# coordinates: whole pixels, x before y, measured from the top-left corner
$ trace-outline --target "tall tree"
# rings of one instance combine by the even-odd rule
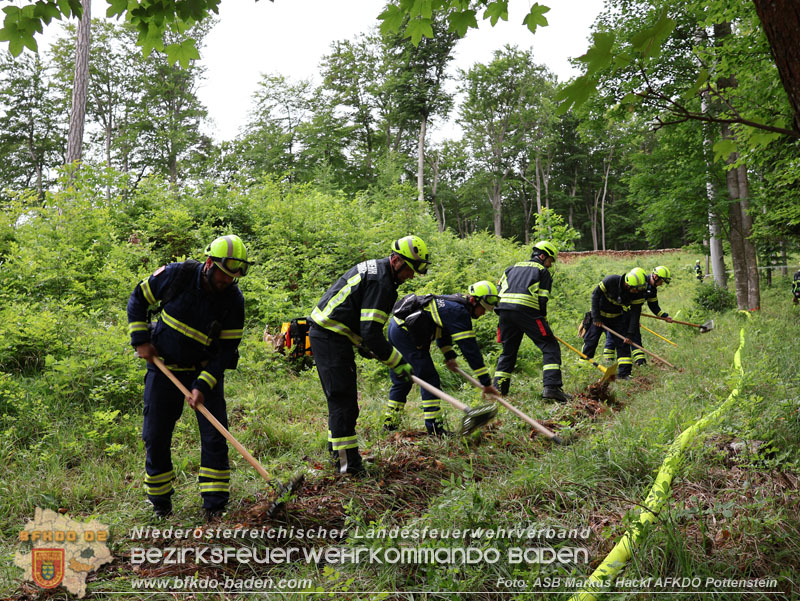
[[[82,156],[83,139],[89,78],[89,57],[91,42],[91,0],[82,0],[82,15],[78,25],[75,48],[74,72],[66,160],[67,164],[80,160]]]

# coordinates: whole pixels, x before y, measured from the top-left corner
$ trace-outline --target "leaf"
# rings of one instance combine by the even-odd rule
[[[411,20],[420,17],[424,19],[432,19],[432,13],[431,0],[414,0],[414,4],[409,11],[408,15]]]
[[[495,26],[499,19],[506,21],[508,20],[508,5],[507,1],[499,1],[490,2],[484,12],[483,16],[483,20],[490,19],[491,26]]]
[[[417,46],[423,36],[430,38],[434,37],[430,19],[425,19],[419,18],[410,21],[406,28],[406,37],[410,37],[413,45]]]
[[[544,27],[549,25],[548,21],[544,16],[545,13],[549,12],[550,8],[536,3],[534,3],[529,12],[525,17],[522,24],[527,26],[531,33],[535,33],[538,26]]]
[[[577,59],[586,65],[586,75],[591,75],[609,66],[613,58],[612,52],[615,40],[615,35],[612,31],[605,33],[596,33],[592,34],[593,44],[588,51]]]
[[[562,89],[556,96],[556,101],[562,101],[559,105],[556,112],[560,115],[565,114],[573,105],[576,109],[580,106],[596,91],[598,81],[585,75],[578,78],[572,83]]]
[[[177,43],[167,45],[165,49],[169,64],[179,63],[181,67],[185,69],[189,67],[192,60],[196,60],[200,58],[199,53],[195,45],[195,40],[188,38],[179,44]]]
[[[31,34],[22,38],[23,45],[35,53],[38,52],[38,47],[37,43],[35,39]]]
[[[784,137],[784,134],[760,130],[753,130],[748,137],[749,146],[763,148],[767,146],[772,142],[776,140]]]
[[[109,4],[109,7],[106,12],[106,17],[122,16],[128,7],[128,0],[108,0]]]
[[[398,6],[391,4],[389,4],[385,10],[377,18],[382,21],[380,27],[381,33],[388,34],[397,33],[402,25],[404,18],[404,14]]]
[[[675,28],[676,22],[668,17],[666,9],[663,9],[658,21],[653,27],[647,28],[637,33],[631,38],[631,42],[635,49],[642,53],[645,58],[653,57],[660,49],[663,43]]]
[[[448,18],[450,30],[455,32],[458,36],[463,38],[469,28],[478,28],[476,17],[476,12],[473,10],[464,10],[450,14]]]
[[[15,57],[19,56],[23,49],[23,44],[21,38],[15,38],[9,41],[9,51],[11,55]]]
[[[729,160],[730,155],[737,152],[737,146],[734,140],[728,138],[724,138],[717,141],[713,146],[715,160],[720,160],[725,161]]]
[[[691,100],[699,91],[704,84],[708,81],[709,77],[709,71],[706,69],[702,69],[699,74],[695,82],[682,96],[686,100]]]

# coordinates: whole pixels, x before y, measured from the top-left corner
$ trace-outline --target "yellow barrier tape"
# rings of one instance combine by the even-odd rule
[[[683,451],[699,432],[720,417],[737,398],[744,375],[741,360],[741,352],[745,345],[744,327],[740,331],[740,344],[734,356],[734,367],[740,374],[739,381],[726,400],[715,410],[682,432],[671,444],[653,485],[644,503],[644,507],[638,519],[624,535],[584,584],[582,590],[571,597],[569,601],[595,601],[608,585],[625,566],[631,557],[633,549],[639,540],[646,524],[654,522],[658,513],[664,506],[671,491],[671,483],[680,468]]]

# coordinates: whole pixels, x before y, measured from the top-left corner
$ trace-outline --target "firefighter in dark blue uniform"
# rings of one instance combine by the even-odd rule
[[[389,342],[399,351],[411,366],[415,375],[440,389],[440,378],[431,357],[430,348],[431,341],[435,339],[444,356],[446,367],[452,371],[457,369],[456,353],[452,346],[456,342],[473,372],[483,386],[483,393],[499,395],[499,391],[493,387],[472,327],[471,320],[481,317],[488,311],[493,311],[499,300],[497,287],[489,281],[480,281],[470,286],[466,297],[462,295],[426,295],[430,298],[416,297],[425,305],[403,319],[395,315],[390,320],[388,331]],[[397,430],[412,383],[399,377],[392,369],[390,375],[392,383],[384,416],[384,429],[388,431]],[[428,434],[438,436],[447,434],[443,422],[439,398],[423,388],[421,392],[423,415]]]
[[[541,351],[543,356],[543,398],[566,403],[571,397],[562,391],[561,356],[560,347],[554,336],[547,320],[547,305],[552,287],[552,278],[549,269],[557,258],[557,249],[550,241],[541,241],[534,244],[530,261],[517,263],[506,269],[500,281],[500,302],[496,310],[499,320],[500,339],[503,349],[496,366],[493,385],[504,395],[509,391],[511,375],[514,369],[523,335],[527,335]]]
[[[637,298],[632,301],[632,309],[637,305],[641,311],[642,304],[646,302],[652,313],[657,316],[662,317],[668,322],[673,322],[667,312],[661,309],[657,297],[657,288],[663,284],[669,284],[671,280],[671,272],[667,266],[657,266],[646,279],[647,285],[642,299]],[[606,333],[606,341],[603,354],[604,359],[613,361],[615,357],[615,350],[614,335]],[[635,365],[646,365],[646,355],[641,349],[633,347],[632,352],[632,359]],[[639,318],[637,318],[634,332],[630,340],[643,347]]]
[[[793,277],[792,291],[793,295],[793,303],[797,305],[800,300],[800,270],[798,270]]]
[[[139,283],[129,298],[127,309],[131,342],[139,356],[148,362],[145,376],[143,438],[146,451],[146,474],[144,482],[148,498],[159,516],[170,515],[175,474],[171,459],[171,441],[174,425],[182,413],[184,397],[180,391],[152,362],[153,357],[159,356],[193,394],[187,400],[193,409],[200,402],[227,428],[227,420],[224,393],[224,369],[235,369],[244,321],[244,300],[235,279],[246,274],[249,264],[244,244],[237,235],[219,237],[207,247],[205,264],[194,261],[169,264]],[[201,413],[196,412],[201,439],[201,459],[199,473],[199,486],[207,518],[211,519],[222,513],[229,498],[230,476],[226,440]],[[160,318],[151,330],[147,311],[160,305]]]
[[[699,259],[697,259],[694,268],[696,275],[697,280],[701,282],[703,281],[703,274]]]
[[[619,366],[617,374],[617,379],[628,380],[632,370],[631,347],[631,338],[634,334],[634,328],[638,330],[638,321],[644,299],[644,292],[646,288],[646,272],[638,266],[624,275],[609,275],[604,278],[592,292],[591,307],[592,323],[585,334],[582,352],[589,358],[593,358],[601,335],[605,332],[611,337]],[[624,340],[605,331],[603,325],[623,335]]]
[[[357,385],[354,347],[358,347],[362,353],[370,355],[394,370],[399,376],[410,380],[412,369],[399,352],[384,338],[383,329],[396,300],[398,286],[415,275],[426,273],[430,262],[426,244],[418,236],[407,236],[393,242],[391,257],[365,261],[350,269],[329,288],[311,313],[309,338],[318,373],[328,405],[328,448],[337,472],[358,475],[364,472],[355,428],[359,411],[357,399]]]

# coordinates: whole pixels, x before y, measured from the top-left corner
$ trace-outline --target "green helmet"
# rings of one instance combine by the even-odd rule
[[[642,288],[646,286],[646,273],[641,267],[636,267],[630,271],[626,274],[624,280],[627,285],[634,289],[638,288]]]
[[[468,294],[477,298],[482,306],[488,311],[494,311],[494,308],[499,304],[500,298],[498,294],[497,286],[493,283],[487,280],[483,280],[470,285],[468,289]]]
[[[538,242],[533,246],[534,250],[534,254],[538,254],[535,250],[542,252],[553,259],[553,262],[557,260],[558,251],[556,247],[552,243],[548,241],[543,240]]]
[[[430,264],[429,255],[425,242],[420,238],[414,235],[409,235],[393,242],[391,250],[401,256],[409,267],[416,273],[423,275],[427,272],[428,266]]]
[[[661,279],[667,284],[669,284],[671,280],[671,272],[669,268],[665,266],[661,265],[654,268],[652,273]]]
[[[250,264],[253,264],[247,260],[247,251],[245,246],[241,239],[236,235],[228,235],[217,238],[206,247],[205,253],[222,272],[232,277],[237,278],[246,275]]]

